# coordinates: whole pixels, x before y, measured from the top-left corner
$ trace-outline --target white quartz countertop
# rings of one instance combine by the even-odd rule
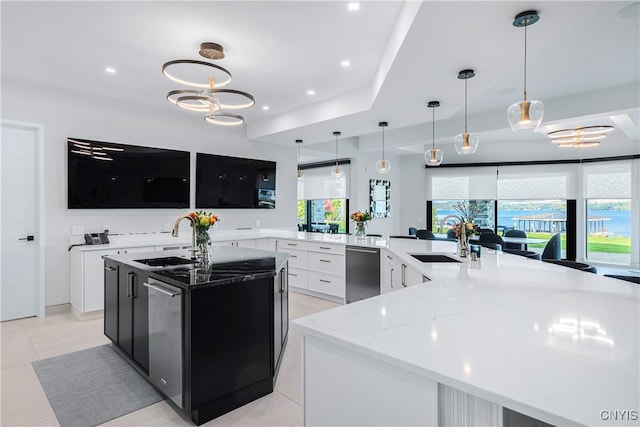
[[[386,247],[388,240],[376,237],[358,238],[349,235],[339,234],[311,233],[282,229],[272,229],[264,228],[259,229],[214,230],[210,231],[212,242],[234,241],[267,238],[301,240],[313,242],[344,244],[374,247]],[[115,248],[125,248],[151,246],[189,245],[191,241],[191,233],[181,231],[179,237],[172,237],[171,232],[155,233],[147,233],[115,234],[109,236],[110,243],[105,245],[88,245],[74,246],[72,250],[81,251],[91,251]]]
[[[456,243],[391,239],[387,245],[402,261],[418,269],[433,281],[420,284],[292,321],[294,329],[456,388],[556,425],[628,425],[637,421],[602,421],[602,410],[640,410],[639,338],[640,334],[640,287],[631,283],[525,258],[484,249],[478,262],[446,263],[423,263],[408,255],[422,253],[454,253]]]

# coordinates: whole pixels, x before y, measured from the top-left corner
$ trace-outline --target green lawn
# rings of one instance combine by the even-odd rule
[[[615,237],[593,236],[588,236],[587,242],[588,244],[588,252],[595,253],[595,252],[604,253],[615,253],[630,254],[631,246],[631,241],[630,237]],[[528,237],[533,238],[548,239],[553,235],[550,233],[527,233]],[[562,249],[566,249],[566,234],[561,234]],[[544,248],[545,244],[529,244],[529,248]]]

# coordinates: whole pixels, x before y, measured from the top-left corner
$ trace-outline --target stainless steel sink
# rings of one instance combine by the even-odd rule
[[[193,264],[194,261],[184,258],[172,256],[170,257],[164,257],[145,259],[134,260],[134,261],[153,267],[167,267],[186,264]]]
[[[461,261],[447,255],[441,254],[410,254],[411,256],[424,263],[435,263],[439,262],[452,263],[460,263]]]

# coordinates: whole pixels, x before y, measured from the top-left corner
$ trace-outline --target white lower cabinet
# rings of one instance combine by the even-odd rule
[[[77,315],[84,313],[104,309],[104,262],[102,258],[105,255],[111,255],[131,253],[156,252],[156,246],[142,246],[140,247],[115,248],[109,249],[85,251],[72,251],[71,256],[70,281],[70,299],[73,310]]]
[[[404,262],[387,249],[381,249],[380,276],[380,294],[415,285],[431,280],[423,275],[419,270]]]
[[[294,289],[320,297],[324,296],[331,300],[344,302],[345,292],[345,246],[338,244],[329,244],[299,240],[278,239],[276,245],[277,251],[289,254],[289,286]]]

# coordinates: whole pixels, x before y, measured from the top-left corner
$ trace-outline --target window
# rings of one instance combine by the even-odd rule
[[[629,265],[631,261],[631,162],[619,161],[621,162],[606,162],[595,164],[584,165],[586,212],[585,222],[586,228],[586,258],[591,262],[597,262]]]
[[[331,166],[316,167],[309,169],[305,169],[305,179],[298,182],[298,200],[297,207],[298,229],[301,231],[348,234],[349,182],[349,164],[342,164],[345,171],[343,176],[339,178],[332,177],[330,172]]]
[[[473,222],[481,228],[494,229],[494,200],[434,200],[432,209],[433,225],[432,229],[435,233],[446,234],[452,225],[459,222],[460,212],[454,207],[460,202],[465,202],[469,211],[474,212],[470,215]]]

